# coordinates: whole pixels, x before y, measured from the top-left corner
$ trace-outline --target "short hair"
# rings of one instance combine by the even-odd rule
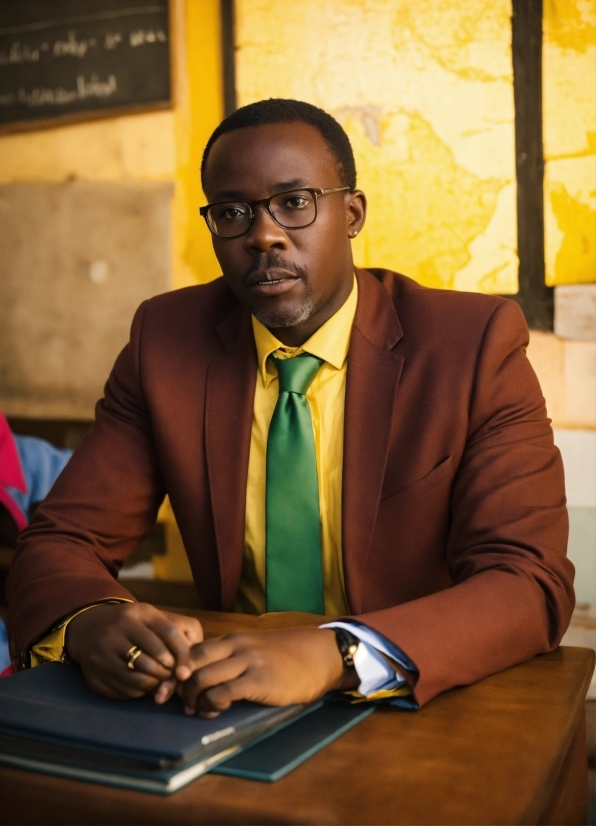
[[[337,169],[342,185],[347,186],[353,191],[356,186],[356,170],[353,152],[348,136],[340,124],[327,112],[307,102],[291,99],[271,98],[243,106],[226,117],[216,128],[210,137],[203,153],[201,168],[201,180],[203,180],[207,161],[211,148],[219,137],[225,134],[242,128],[266,124],[286,123],[299,121],[315,127],[324,139],[336,161]]]

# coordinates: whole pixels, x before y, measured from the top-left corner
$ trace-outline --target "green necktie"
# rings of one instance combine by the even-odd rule
[[[320,529],[319,492],[313,429],[310,408],[305,394],[323,361],[305,353],[293,358],[285,359],[272,358],[279,375],[279,396],[270,425],[267,446],[266,516],[266,594],[268,611],[300,611],[325,614],[324,602]]]

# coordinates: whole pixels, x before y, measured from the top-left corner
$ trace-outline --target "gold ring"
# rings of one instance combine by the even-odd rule
[[[126,657],[127,661],[127,665],[129,669],[134,670],[136,661],[140,656],[144,652],[138,647],[133,645],[127,653]]]

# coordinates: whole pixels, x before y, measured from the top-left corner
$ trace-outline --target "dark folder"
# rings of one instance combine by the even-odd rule
[[[59,664],[47,664],[0,680],[0,762],[27,768],[107,783],[167,793],[181,787],[257,738],[311,708],[299,705],[280,708],[240,701],[213,720],[185,716],[180,699],[176,696],[160,707],[149,697],[119,703],[99,696],[88,688],[78,667]]]
[[[79,779],[166,794],[173,792],[228,759],[221,772],[259,780],[277,780],[371,712],[373,707],[334,702],[278,708],[247,702],[234,703],[230,710],[211,720],[186,716],[177,695],[166,704],[158,707],[150,697],[124,702],[117,702],[100,697],[88,688],[78,667],[58,664],[47,664],[0,680],[0,763]]]
[[[353,705],[343,702],[331,702],[327,701],[309,713],[290,722],[269,736],[260,739],[254,744],[250,744],[215,767],[212,772],[263,781],[276,781],[290,772],[372,713],[376,709],[374,705]]]

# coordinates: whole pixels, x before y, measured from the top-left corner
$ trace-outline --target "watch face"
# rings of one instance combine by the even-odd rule
[[[336,628],[336,638],[338,647],[344,663],[348,667],[354,667],[354,663],[353,659],[360,643],[359,639],[343,628]]]

